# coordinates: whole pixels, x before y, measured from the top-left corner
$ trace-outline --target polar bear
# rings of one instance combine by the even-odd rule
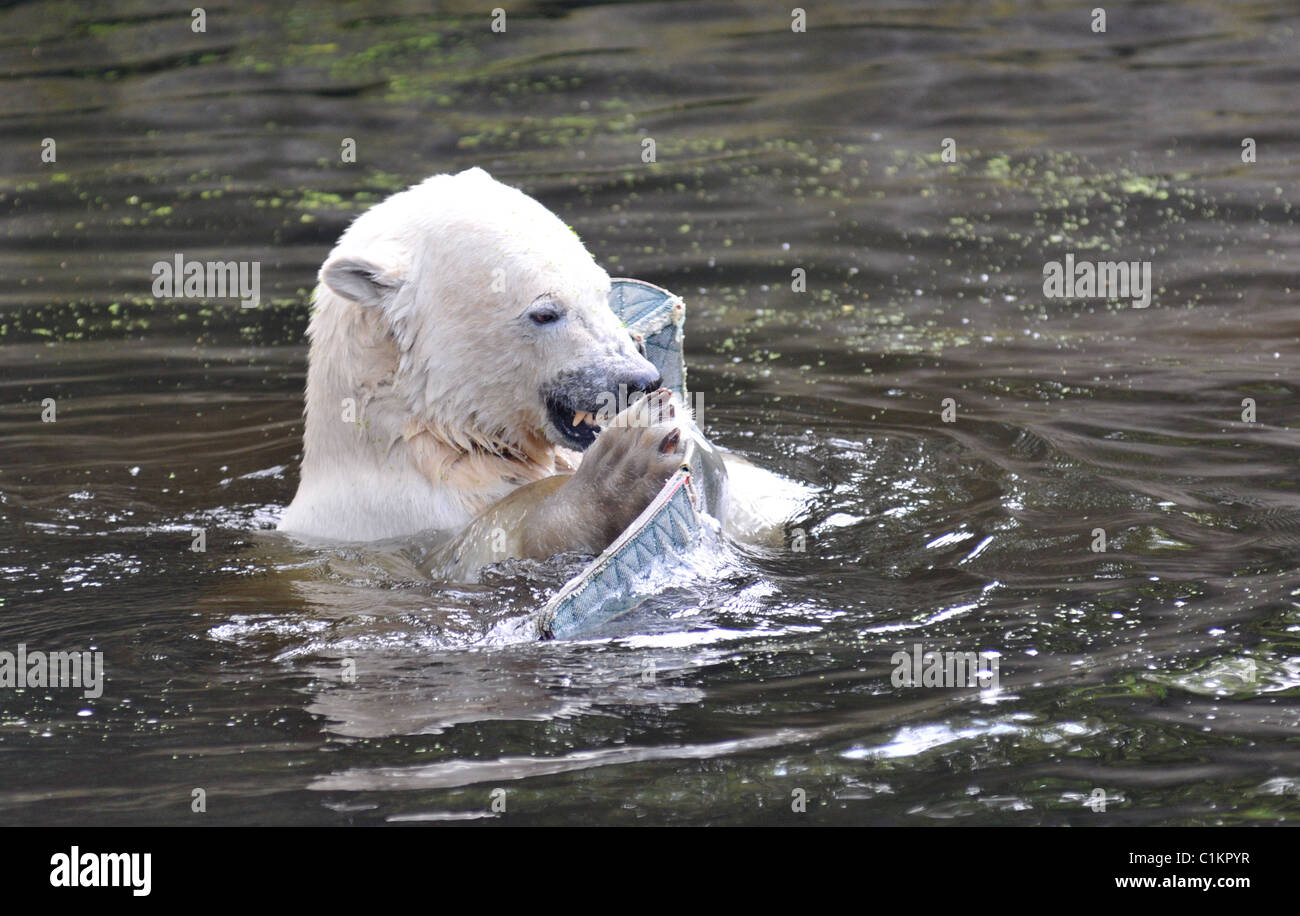
[[[321,267],[308,334],[310,340],[301,482],[278,527],[294,536],[368,542],[430,531],[463,532],[458,574],[470,574],[489,559],[480,547],[487,530],[505,534],[504,543],[493,544],[494,557],[544,558],[564,551],[599,553],[642,511],[680,464],[685,413],[608,305],[611,281],[569,227],[534,199],[476,169],[435,176],[390,197],[354,220]],[[612,421],[602,409],[616,392],[626,406]]]

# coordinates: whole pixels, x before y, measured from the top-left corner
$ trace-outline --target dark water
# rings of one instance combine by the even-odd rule
[[[140,3],[20,3],[0,10],[0,649],[101,649],[109,678],[102,698],[47,687],[0,691],[0,823],[336,824],[491,819],[507,823],[1250,824],[1300,816],[1300,538],[1296,178],[1300,174],[1296,8],[1267,2],[1107,4],[1107,33],[1093,34],[1086,5],[1052,1],[810,5],[808,32],[795,35],[782,8],[714,3],[511,7],[505,34],[491,33],[488,14],[434,15],[400,3],[209,8],[206,34],[192,33],[187,11]],[[570,561],[496,569],[484,585],[449,589],[397,575],[368,557],[299,552],[268,531],[296,488],[307,295],[322,257],[353,215],[411,181],[473,164],[528,190],[572,224],[611,273],[650,279],[687,297],[689,364],[713,439],[816,490],[785,551],[753,553],[578,642],[512,643],[501,636],[574,570]],[[1042,264],[1072,251],[1079,259],[1150,260],[1156,289],[1151,307],[1043,297]],[[174,256],[261,261],[264,303],[152,299],[150,266]],[[998,690],[892,687],[892,654],[920,642],[926,649],[1000,652]],[[357,140],[357,163],[339,162],[343,137]],[[42,138],[56,139],[57,163],[40,162]],[[1242,163],[1242,138],[1257,140],[1258,162]],[[206,553],[191,552],[191,528],[206,530]],[[42,399],[56,401],[57,423],[41,423]],[[191,813],[193,789],[206,790],[207,813]],[[657,163],[640,161],[645,137],[656,140]],[[493,789],[506,789],[506,812],[490,811]],[[802,267],[808,291],[791,291],[791,270]],[[940,158],[943,138],[956,140],[957,162]],[[1102,788],[1105,812],[1082,805]]]

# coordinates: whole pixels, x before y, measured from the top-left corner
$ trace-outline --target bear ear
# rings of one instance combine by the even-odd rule
[[[328,260],[321,268],[320,279],[329,289],[349,300],[367,305],[376,304],[388,298],[402,286],[404,281],[396,268],[383,266],[363,257],[351,255],[341,255]]]

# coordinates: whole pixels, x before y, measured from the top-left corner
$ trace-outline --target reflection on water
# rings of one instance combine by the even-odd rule
[[[499,820],[515,823],[1270,823],[1298,814],[1300,694],[1295,281],[1295,14],[1265,3],[1117,5],[1102,36],[1074,4],[836,4],[795,35],[782,11],[731,4],[568,5],[512,11],[507,34],[491,34],[483,17],[440,17],[397,6],[222,12],[197,36],[185,16],[42,2],[0,10],[2,230],[0,312],[0,645],[104,650],[108,680],[103,698],[36,687],[0,695],[0,810],[8,823],[190,823],[190,789],[209,790],[209,822],[311,824]],[[500,566],[479,586],[440,587],[412,573],[399,553],[306,550],[270,531],[297,483],[307,295],[322,257],[353,215],[411,181],[476,164],[528,190],[570,222],[610,272],[655,281],[687,297],[690,376],[710,439],[815,489],[786,549],[738,552],[579,641],[521,642],[520,622],[577,568],[579,557]],[[1156,289],[1151,307],[1043,297],[1041,267],[1070,253],[1085,260],[1150,260]],[[150,265],[174,257],[260,260],[263,304],[151,299]],[[997,690],[895,689],[890,656],[919,643],[928,649],[1001,652]],[[808,791],[807,814],[790,812],[791,789]],[[508,814],[490,810],[493,788],[508,789]],[[40,163],[42,138],[58,141],[57,163]],[[1110,800],[1104,815],[1084,806],[1098,787]],[[1242,138],[1258,140],[1258,162],[1241,162]],[[338,161],[346,137],[357,141],[357,163]],[[44,398],[56,402],[57,423],[39,422]],[[656,164],[640,161],[645,138],[656,140]]]

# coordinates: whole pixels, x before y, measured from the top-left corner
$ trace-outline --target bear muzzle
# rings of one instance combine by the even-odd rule
[[[594,442],[602,426],[640,396],[660,387],[662,380],[658,371],[648,360],[639,357],[640,366],[630,363],[621,371],[605,372],[590,369],[563,374],[541,392],[548,418],[559,439],[568,447],[584,450]]]

